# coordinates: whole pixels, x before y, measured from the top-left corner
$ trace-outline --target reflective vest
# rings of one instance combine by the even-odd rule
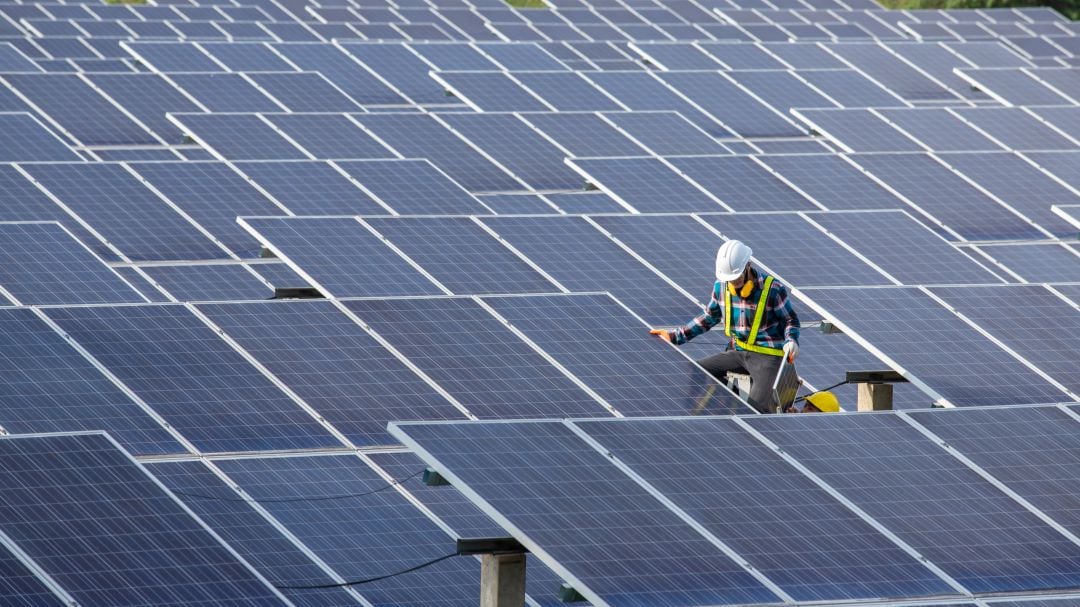
[[[782,357],[784,353],[782,349],[760,346],[755,343],[764,315],[767,304],[767,300],[773,281],[773,276],[767,276],[765,279],[748,336],[747,340],[743,341],[732,336],[731,323],[732,314],[731,293],[729,289],[724,289],[725,297],[725,335],[733,339],[734,343],[741,349],[752,352]]]

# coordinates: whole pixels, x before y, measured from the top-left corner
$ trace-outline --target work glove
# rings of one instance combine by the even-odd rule
[[[797,342],[793,341],[787,341],[783,346],[783,351],[789,363],[794,362],[798,355],[799,349]]]
[[[673,342],[672,338],[672,334],[668,331],[664,329],[654,329],[650,330],[650,334],[659,336],[662,339],[670,343]]]

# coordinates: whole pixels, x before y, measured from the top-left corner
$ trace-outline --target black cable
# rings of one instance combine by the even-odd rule
[[[260,503],[316,502],[361,497],[377,493],[410,480],[422,474],[425,470],[421,470],[409,476],[392,482],[386,485],[367,492],[359,493],[314,497],[290,498],[273,498],[258,500],[240,497],[236,498],[217,496],[173,490],[176,495],[195,498],[231,502]]]
[[[809,396],[823,392],[828,391],[845,384],[849,383],[847,379],[828,387],[821,389],[816,390],[807,395],[801,396],[796,398],[794,402],[799,402],[806,399]]]
[[[340,583],[313,585],[274,585],[275,588],[283,590],[303,590],[328,589],[345,587],[370,583],[390,578],[415,571],[438,563],[453,557],[458,556],[457,552],[445,555],[432,560],[401,571],[371,578]]]

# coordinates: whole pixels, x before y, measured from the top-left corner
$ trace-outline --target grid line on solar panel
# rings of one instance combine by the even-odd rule
[[[1001,150],[1002,146],[997,142],[987,137],[964,122],[945,108],[906,108],[904,109],[874,109],[870,111],[907,136],[920,143],[926,150],[935,152]]]
[[[395,215],[482,215],[491,213],[490,209],[427,159],[401,159],[392,160],[337,161],[332,164],[349,177],[365,192],[388,207]]]
[[[977,129],[1000,143],[1008,149],[1021,151],[1050,150],[1074,150],[1080,146],[1080,142],[1068,136],[1041,118],[1016,107],[980,107],[976,108],[955,108],[949,109]]]
[[[517,113],[518,118],[524,121],[561,148],[571,157],[602,157],[639,156],[644,150],[642,146],[625,135],[598,114],[581,112],[561,112],[539,113]]]
[[[670,158],[669,162],[687,179],[695,183],[723,202],[725,206],[734,211],[790,211],[815,210],[824,208],[790,187],[775,175],[768,167],[749,156],[702,156]]]
[[[155,288],[164,290],[170,296],[169,300],[178,302],[239,300],[244,301],[266,299],[274,295],[273,289],[259,276],[248,267],[240,264],[188,264],[183,265],[144,265],[139,267],[142,273],[152,281]]]
[[[1062,242],[1047,242],[1045,243],[1009,243],[980,245],[974,248],[1023,282],[1080,282],[1080,267],[1077,263],[1080,251],[1070,243]]]
[[[6,134],[6,144],[0,152],[0,162],[67,161],[76,161],[82,159],[61,138],[54,134],[33,115],[25,112],[0,112],[0,131]]]
[[[686,99],[721,123],[728,129],[743,137],[766,137],[801,136],[805,134],[804,127],[738,84],[726,72],[662,72],[655,76],[676,90]]]
[[[475,111],[555,111],[556,109],[516,82],[505,72],[468,72],[458,71],[438,72],[432,71],[430,76],[445,87],[449,95],[462,100]]]
[[[218,158],[224,160],[308,160],[313,158],[309,153],[301,149],[270,123],[263,120],[256,114],[233,114],[219,113],[197,114],[184,113],[176,114],[171,113],[166,116],[186,134],[196,140]]]
[[[811,130],[826,137],[843,150],[849,153],[866,152],[914,152],[923,151],[923,147],[883,120],[875,113],[867,109],[792,109],[791,114],[810,126]]]
[[[709,135],[676,112],[656,111],[599,112],[600,116],[643,147],[658,156],[679,155],[714,155],[727,153],[727,149]]]
[[[602,190],[633,213],[643,212],[688,212],[714,210],[718,207],[727,210],[731,209],[694,182],[690,181],[674,170],[668,162],[660,158],[618,158],[606,159],[584,158],[570,158],[565,162],[593,186]]]
[[[1045,85],[1025,69],[1007,68],[973,68],[969,69],[957,69],[956,73],[974,88],[985,92],[1003,105],[1008,106],[1031,105],[1059,105],[1067,103],[1075,104],[1076,100],[1072,99]]]
[[[331,163],[320,161],[252,161],[231,163],[247,176],[258,189],[296,215],[374,215],[392,213],[392,209],[365,191],[352,179]]]
[[[250,82],[266,95],[293,112],[353,112],[363,110],[360,105],[318,72],[257,72],[243,75],[246,80]]]

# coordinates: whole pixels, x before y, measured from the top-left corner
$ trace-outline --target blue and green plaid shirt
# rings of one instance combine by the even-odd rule
[[[787,340],[798,342],[800,322],[792,306],[787,287],[774,279],[766,303],[766,308],[756,340],[756,345],[772,348],[781,348]],[[671,332],[673,343],[682,344],[718,325],[723,325],[725,283],[717,281],[714,285],[709,303],[703,314]],[[754,267],[754,288],[748,297],[732,296],[732,318],[731,326],[733,335],[745,341],[748,337],[764,282],[768,274]]]

